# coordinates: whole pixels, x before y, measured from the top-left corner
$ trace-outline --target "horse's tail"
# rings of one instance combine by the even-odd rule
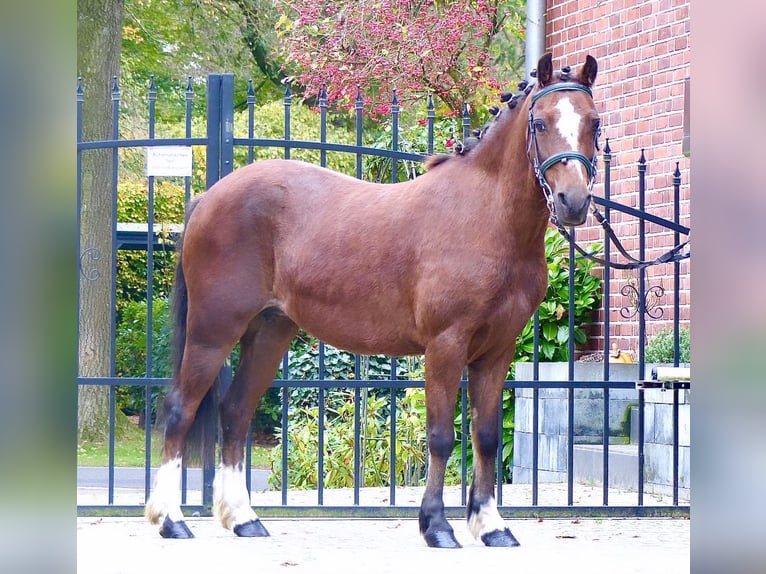
[[[202,464],[203,448],[205,444],[213,444],[218,430],[218,397],[219,377],[215,381],[204,397],[199,406],[193,423],[186,436],[184,458],[188,462]],[[178,383],[178,377],[185,350],[188,307],[188,294],[182,262],[183,237],[182,233],[176,244],[177,259],[172,301],[173,336],[171,345],[173,366],[173,382],[174,388]],[[189,205],[185,218],[187,223],[198,201],[193,199]]]

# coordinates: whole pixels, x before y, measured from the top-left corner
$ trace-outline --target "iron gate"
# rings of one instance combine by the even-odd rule
[[[689,382],[652,382],[640,347],[635,377],[617,380],[608,361],[604,359],[600,381],[576,381],[573,327],[570,321],[569,358],[565,380],[547,380],[540,375],[538,315],[535,319],[535,351],[531,377],[506,381],[506,390],[531,390],[531,505],[508,505],[504,499],[502,456],[498,457],[497,504],[505,517],[578,516],[689,516],[689,503],[679,498],[679,450],[689,445],[680,443],[679,405],[688,401]],[[253,505],[261,516],[315,516],[416,517],[418,506],[401,502],[394,474],[396,453],[397,397],[406,389],[423,387],[423,381],[404,375],[401,361],[391,357],[387,379],[362,377],[364,357],[354,356],[353,376],[342,380],[328,377],[326,346],[318,344],[318,379],[302,380],[291,374],[286,353],[281,372],[272,385],[281,393],[281,467],[280,502],[261,506],[254,495]],[[206,137],[191,137],[193,92],[191,80],[186,88],[185,138],[154,138],[156,92],[149,88],[149,138],[119,139],[119,87],[114,83],[112,97],[114,101],[113,140],[83,142],[78,128],[78,166],[81,155],[95,149],[111,150],[116,167],[118,149],[166,146],[205,146],[207,188],[234,169],[235,149],[246,149],[248,162],[254,161],[254,150],[266,147],[280,148],[288,159],[293,149],[312,149],[320,151],[320,165],[326,165],[327,152],[349,153],[355,158],[356,176],[362,178],[364,157],[380,156],[391,161],[391,179],[396,182],[402,162],[421,162],[425,155],[399,151],[399,110],[394,99],[392,110],[392,134],[390,150],[363,146],[363,102],[360,94],[355,105],[356,141],[353,145],[326,142],[327,100],[321,93],[318,100],[320,129],[319,141],[296,141],[290,136],[292,97],[288,84],[284,98],[284,139],[256,138],[253,117],[255,98],[251,89],[247,97],[248,133],[244,138],[234,134],[234,75],[209,75],[207,82]],[[344,506],[326,504],[324,482],[324,427],[326,394],[337,387],[353,391],[353,403],[359,407],[364,393],[371,388],[390,396],[389,489],[386,504],[373,506],[362,504],[363,471],[360,458],[361,408],[354,408],[353,486],[351,503]],[[288,467],[290,390],[298,388],[315,389],[318,397],[317,476],[316,504],[290,505],[290,473]],[[575,393],[590,389],[600,390],[603,402],[602,471],[603,493],[601,503],[582,505],[575,502]],[[635,390],[638,403],[638,447],[635,505],[610,503],[610,391]],[[672,501],[667,504],[644,504],[646,408],[645,395],[653,386],[669,392],[672,415]],[[549,506],[541,503],[540,446],[546,438],[540,431],[541,401],[555,388],[564,393],[567,409],[565,466],[566,502]],[[79,515],[141,515],[142,504],[120,504],[115,497],[117,486],[114,458],[117,387],[138,386],[145,390],[144,421],[151,421],[151,389],[166,387],[171,379],[149,376],[138,378],[117,377],[113,369],[109,377],[78,377],[77,385],[104,385],[110,389],[109,458],[105,481],[106,501],[102,504],[78,504]],[[610,200],[610,173],[612,158],[607,141],[604,156],[604,197],[594,197],[609,219],[613,211],[635,216],[640,226],[638,258],[645,259],[645,225],[650,224],[672,232],[677,245],[690,229],[679,224],[680,171],[673,173],[674,215],[672,222],[644,210],[646,162],[642,156],[638,169],[639,209],[625,206]],[[152,264],[154,251],[165,248],[167,237],[156,228],[152,209],[154,177],[148,177],[149,211],[147,225],[138,228],[113,224],[113,249],[139,249],[147,251],[147,373],[152,375]],[[468,436],[467,385],[463,380],[459,397],[461,439],[457,444],[461,481],[460,503],[447,508],[448,516],[465,516]],[[187,503],[187,469],[184,473],[183,504],[187,512],[211,513],[212,479],[215,462],[215,436],[205,447],[200,503]],[[644,341],[647,309],[645,270],[640,270],[636,290],[639,339]],[[679,365],[679,262],[674,262],[674,364]],[[146,461],[142,473],[144,498],[148,497],[151,481],[151,424],[145,424]],[[94,280],[92,250],[79,247],[80,281]],[[429,98],[425,121],[428,132],[428,152],[433,152],[435,112]],[[85,90],[77,86],[77,120],[80,127]],[[463,140],[470,136],[470,119],[466,111],[461,120]],[[225,386],[231,379],[231,365],[223,366],[220,379]],[[604,349],[609,349],[609,313],[605,314]],[[191,194],[190,177],[184,177],[187,202]],[[112,252],[110,275],[114,286],[116,269]],[[609,301],[609,281],[604,281],[604,300]],[[111,192],[116,197],[118,176],[114,177]],[[570,245],[569,256],[572,267],[576,254]],[[607,239],[603,255],[610,257],[610,245]],[[574,288],[570,290],[570,310],[574,307]],[[80,201],[80,176],[78,172],[78,209],[82,208]],[[116,325],[111,324],[113,348]],[[248,440],[248,470],[251,462]],[[247,472],[249,490],[251,474]]]

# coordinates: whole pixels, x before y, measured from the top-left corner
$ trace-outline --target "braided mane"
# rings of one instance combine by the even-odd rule
[[[436,154],[427,157],[424,161],[425,170],[430,170],[457,156],[465,155],[477,148],[483,141],[484,136],[492,129],[503,111],[499,106],[492,106],[487,110],[494,117],[481,128],[472,130],[472,137],[467,138],[465,142],[458,142],[453,152]],[[506,104],[509,110],[514,110],[522,100],[526,98],[534,88],[534,85],[523,79],[517,86],[519,91],[515,93],[511,92],[502,92],[500,98],[501,103]],[[554,72],[552,83],[570,80],[571,67],[565,65],[560,71]],[[536,77],[536,70],[532,70],[531,76]]]

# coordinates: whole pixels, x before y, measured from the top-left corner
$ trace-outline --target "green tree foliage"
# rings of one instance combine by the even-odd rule
[[[157,118],[180,119],[178,108],[172,103],[183,101],[186,81],[180,81],[189,75],[198,87],[203,85],[207,74],[235,71],[240,77],[253,78],[256,91],[260,97],[270,97],[279,93],[275,83],[277,71],[281,66],[273,43],[276,11],[271,0],[125,0],[125,22],[123,27],[121,59],[125,101],[129,110],[139,108],[135,105],[145,101],[144,91],[153,73],[158,93]],[[242,103],[246,100],[246,87],[238,85],[237,102]],[[204,99],[196,99],[195,105],[204,107]]]
[[[489,51],[493,60],[498,79],[506,83],[511,84],[525,77],[525,42],[526,10],[527,0],[505,0],[499,3],[498,8],[502,17],[499,22],[494,35],[489,45]]]

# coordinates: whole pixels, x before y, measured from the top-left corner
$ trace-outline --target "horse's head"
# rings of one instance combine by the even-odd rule
[[[585,222],[591,199],[591,192],[596,173],[596,155],[600,130],[600,120],[592,98],[591,88],[597,74],[597,61],[588,54],[584,64],[573,71],[566,67],[554,73],[551,54],[547,53],[539,60],[536,72],[537,84],[530,95],[527,152],[543,191],[554,222],[563,225],[579,225]]]

